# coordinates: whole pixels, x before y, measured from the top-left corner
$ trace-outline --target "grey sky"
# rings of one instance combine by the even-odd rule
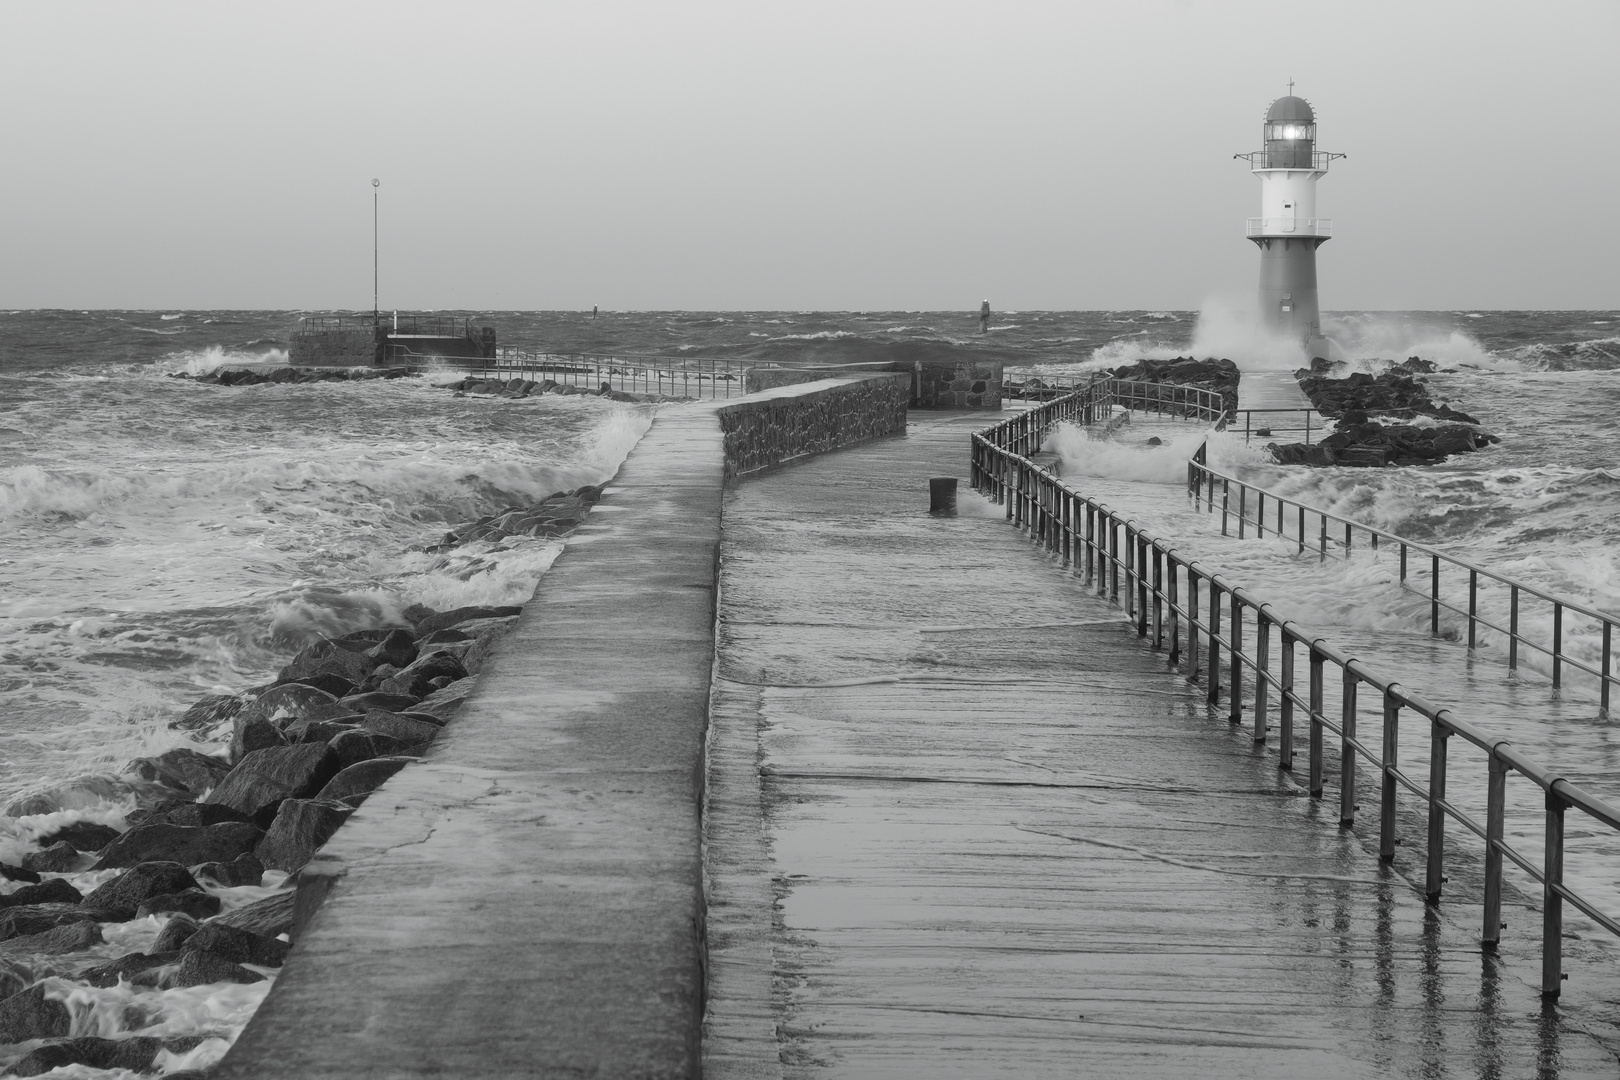
[[[1320,212],[1335,219],[1336,236],[1319,254],[1323,308],[1620,308],[1620,85],[1614,66],[1620,11],[1615,0],[1520,2],[1010,2],[608,3],[19,4],[0,5],[0,307],[369,307],[371,296],[371,177],[381,176],[384,308],[972,308],[987,295],[998,308],[1193,308],[1212,295],[1250,295],[1259,262],[1242,220],[1258,213],[1258,183],[1231,154],[1258,148],[1261,114],[1290,78],[1317,109],[1321,148],[1350,154],[1320,184]]]

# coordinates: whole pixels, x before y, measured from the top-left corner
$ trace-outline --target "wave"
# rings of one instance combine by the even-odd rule
[[[197,375],[206,374],[230,364],[269,364],[284,365],[288,363],[288,351],[266,339],[260,339],[241,349],[212,345],[200,350],[188,350],[170,354],[154,362],[149,370],[161,374],[182,373]]]

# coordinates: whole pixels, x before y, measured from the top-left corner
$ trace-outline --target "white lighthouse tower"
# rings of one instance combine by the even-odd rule
[[[1250,162],[1252,172],[1261,179],[1261,217],[1247,219],[1246,235],[1261,249],[1260,306],[1262,321],[1284,335],[1300,342],[1310,356],[1326,356],[1327,344],[1321,333],[1315,260],[1316,249],[1331,236],[1331,219],[1317,217],[1316,184],[1333,159],[1345,156],[1315,150],[1315,115],[1309,103],[1291,93],[1272,102],[1264,120],[1262,151],[1235,155]]]

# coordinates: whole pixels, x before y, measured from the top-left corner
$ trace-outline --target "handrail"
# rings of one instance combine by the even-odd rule
[[[1482,942],[1491,949],[1500,941],[1504,857],[1542,884],[1542,994],[1553,999],[1561,992],[1563,905],[1566,900],[1610,932],[1620,936],[1620,923],[1563,882],[1565,813],[1572,806],[1611,829],[1620,830],[1620,810],[1541,765],[1512,746],[1372,669],[1303,625],[1280,617],[1274,608],[1094,498],[1077,493],[1031,458],[1052,426],[1061,421],[1093,423],[1111,411],[1112,387],[1100,380],[971,436],[971,483],[1006,507],[1007,517],[1129,615],[1139,637],[1150,639],[1190,681],[1204,680],[1211,707],[1227,692],[1229,720],[1242,722],[1246,687],[1256,743],[1266,742],[1274,692],[1279,728],[1279,768],[1293,771],[1295,710],[1308,718],[1308,793],[1313,800],[1324,797],[1324,732],[1339,737],[1340,826],[1355,824],[1358,757],[1376,763],[1380,777],[1379,858],[1389,864],[1396,854],[1398,789],[1404,788],[1427,803],[1426,901],[1438,904],[1445,881],[1445,821],[1450,818],[1485,841],[1485,889],[1482,907]],[[1505,840],[1506,779],[1511,772],[1526,778],[1543,791],[1546,841],[1541,867]],[[1484,824],[1446,800],[1448,742],[1453,734],[1486,752],[1488,769],[1487,815]],[[1426,787],[1399,768],[1399,717],[1404,707],[1430,720],[1430,776]],[[1364,684],[1383,697],[1381,745],[1369,746],[1357,734],[1357,689]],[[1340,718],[1330,720],[1325,707],[1325,668],[1338,667],[1343,685]],[[1208,473],[1206,442],[1189,463],[1189,482]],[[1306,650],[1308,680],[1303,693],[1296,678],[1296,652]],[[1276,673],[1270,654],[1274,627],[1280,647]],[[1245,620],[1254,627],[1254,645],[1244,647]],[[1222,607],[1229,609],[1228,628],[1222,633]],[[1222,682],[1222,650],[1226,655],[1225,686]],[[1200,636],[1206,644],[1200,667]]]
[[[746,394],[746,373],[750,368],[775,366],[757,361],[716,358],[542,352],[500,345],[493,358],[477,359],[466,365],[451,360],[448,369],[470,376],[503,382],[528,377],[597,390],[604,385],[615,391],[684,398],[727,398]],[[447,370],[446,366],[428,363],[426,357],[405,354],[411,370],[428,371]]]
[[[1216,483],[1222,490],[1222,534],[1229,534],[1229,516],[1235,516],[1239,539],[1253,524],[1257,537],[1265,535],[1267,501],[1274,507],[1272,534],[1295,541],[1301,553],[1310,542],[1325,561],[1329,553],[1348,559],[1355,550],[1356,537],[1363,537],[1362,550],[1375,554],[1396,549],[1399,560],[1398,582],[1402,589],[1430,598],[1430,634],[1440,635],[1442,609],[1465,620],[1469,652],[1478,651],[1481,628],[1504,635],[1508,644],[1508,670],[1518,673],[1521,647],[1549,658],[1552,689],[1562,690],[1566,667],[1585,673],[1598,681],[1601,714],[1609,716],[1613,688],[1620,680],[1615,671],[1614,646],[1620,619],[1457,557],[1432,546],[1307,505],[1212,469],[1201,456],[1188,464],[1188,492],[1196,507],[1206,505],[1213,514]],[[1587,628],[1601,637],[1601,656],[1595,665],[1565,651],[1565,639],[1573,628],[1568,618],[1572,615],[1589,621]],[[1547,604],[1553,630],[1550,643],[1522,632],[1524,598]],[[1504,626],[1480,613],[1480,582],[1507,588],[1508,625]],[[1442,564],[1466,573],[1467,600],[1461,603],[1446,599],[1441,592]],[[1410,567],[1412,552],[1428,562],[1427,572]],[[1320,528],[1308,542],[1306,524],[1313,515]],[[1427,589],[1414,587],[1409,578],[1427,579]]]

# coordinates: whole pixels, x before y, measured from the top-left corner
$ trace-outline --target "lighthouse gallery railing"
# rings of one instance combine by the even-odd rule
[[[1117,380],[1102,379],[972,436],[971,483],[1005,507],[1008,518],[1129,615],[1136,630],[1192,680],[1204,679],[1209,704],[1216,705],[1225,684],[1231,722],[1241,722],[1247,681],[1254,740],[1266,742],[1275,695],[1281,769],[1294,769],[1296,716],[1302,713],[1307,726],[1308,792],[1312,799],[1322,799],[1326,732],[1339,740],[1339,809],[1341,826],[1355,820],[1358,758],[1375,764],[1380,780],[1379,858],[1392,863],[1397,845],[1397,794],[1403,787],[1427,806],[1425,899],[1438,904],[1445,881],[1445,822],[1449,818],[1485,841],[1481,942],[1492,948],[1500,940],[1504,858],[1542,885],[1542,995],[1551,998],[1561,991],[1563,904],[1566,900],[1617,937],[1620,924],[1564,882],[1565,815],[1571,807],[1613,830],[1620,831],[1620,810],[1541,765],[1513,747],[1367,666],[1200,563],[1181,556],[1170,543],[1100,502],[1066,488],[1053,473],[1030,459],[1056,423],[1092,424],[1111,416]],[[1504,840],[1508,774],[1526,777],[1543,792],[1545,844],[1541,866]],[[1485,752],[1488,772],[1486,820],[1482,823],[1447,800],[1448,746],[1453,735]],[[1430,769],[1426,785],[1399,766],[1399,717],[1406,708],[1430,720]],[[1382,696],[1382,737],[1376,746],[1358,735],[1357,694],[1363,685]],[[1337,723],[1324,709],[1328,667],[1339,669],[1343,705]],[[1303,687],[1297,676],[1296,651],[1305,648],[1307,675]],[[1273,674],[1270,653],[1274,630],[1280,647],[1280,670]],[[1245,615],[1255,623],[1255,642],[1246,647],[1243,637]]]

